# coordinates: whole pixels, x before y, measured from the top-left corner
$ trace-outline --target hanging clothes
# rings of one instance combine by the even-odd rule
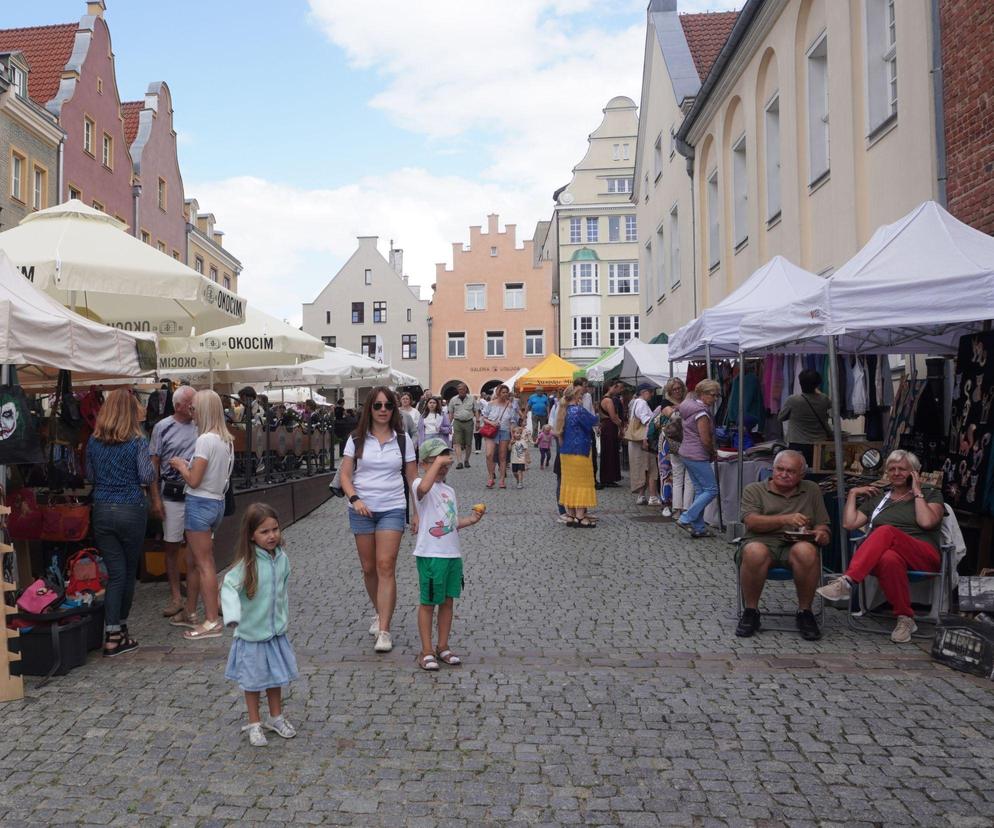
[[[853,387],[850,392],[850,405],[853,416],[856,417],[863,416],[867,409],[868,402],[866,384],[866,377],[865,370],[861,357],[856,357],[851,362],[851,371]]]
[[[691,362],[688,366],[686,381],[686,386],[689,391],[693,391],[698,382],[707,377],[707,369],[703,362]]]
[[[738,420],[739,384],[741,378],[743,382],[743,410],[746,418],[752,417],[754,422],[761,426],[764,420],[764,410],[760,390],[759,380],[754,373],[747,371],[743,379],[739,376],[735,377],[731,383],[726,416],[724,422],[728,427],[737,426]]]

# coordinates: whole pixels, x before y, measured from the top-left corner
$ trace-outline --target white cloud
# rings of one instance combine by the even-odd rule
[[[299,324],[302,302],[311,302],[355,249],[357,235],[378,235],[380,251],[386,256],[391,238],[405,253],[405,270],[413,283],[429,286],[434,280],[436,262],[451,262],[451,243],[468,240],[468,225],[487,225],[486,213],[500,212],[502,229],[505,220],[518,224],[518,243],[530,237],[545,205],[533,191],[511,189],[456,177],[438,177],[418,169],[400,169],[390,173],[359,179],[355,184],[327,190],[305,190],[250,177],[198,182],[192,188],[202,206],[218,216],[220,229],[225,230],[225,244],[246,266],[238,291],[267,312]]]

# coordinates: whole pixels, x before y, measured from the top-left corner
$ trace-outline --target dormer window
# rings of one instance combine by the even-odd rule
[[[23,98],[27,98],[27,73],[20,67],[11,61],[8,65],[8,76],[13,87],[17,95]]]

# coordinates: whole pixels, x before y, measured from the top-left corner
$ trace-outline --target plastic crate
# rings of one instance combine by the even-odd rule
[[[38,622],[29,630],[21,630],[19,638],[21,655],[20,669],[22,675],[43,676],[47,679],[55,675],[65,675],[71,670],[86,663],[89,639],[88,635],[92,618],[88,615],[82,615],[76,620],[71,620],[63,624],[56,623]]]

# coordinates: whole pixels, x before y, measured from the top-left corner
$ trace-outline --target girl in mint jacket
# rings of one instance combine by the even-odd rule
[[[236,682],[244,693],[248,712],[248,724],[241,729],[248,732],[250,744],[260,746],[268,744],[262,728],[291,739],[297,732],[282,714],[282,687],[298,677],[295,654],[286,635],[289,621],[288,601],[289,559],[280,545],[281,536],[278,515],[272,507],[263,503],[253,503],[245,512],[235,556],[236,563],[224,578],[221,593],[222,612],[227,625],[235,628],[232,646],[224,676]],[[265,724],[261,723],[259,693],[266,692],[270,716]]]

